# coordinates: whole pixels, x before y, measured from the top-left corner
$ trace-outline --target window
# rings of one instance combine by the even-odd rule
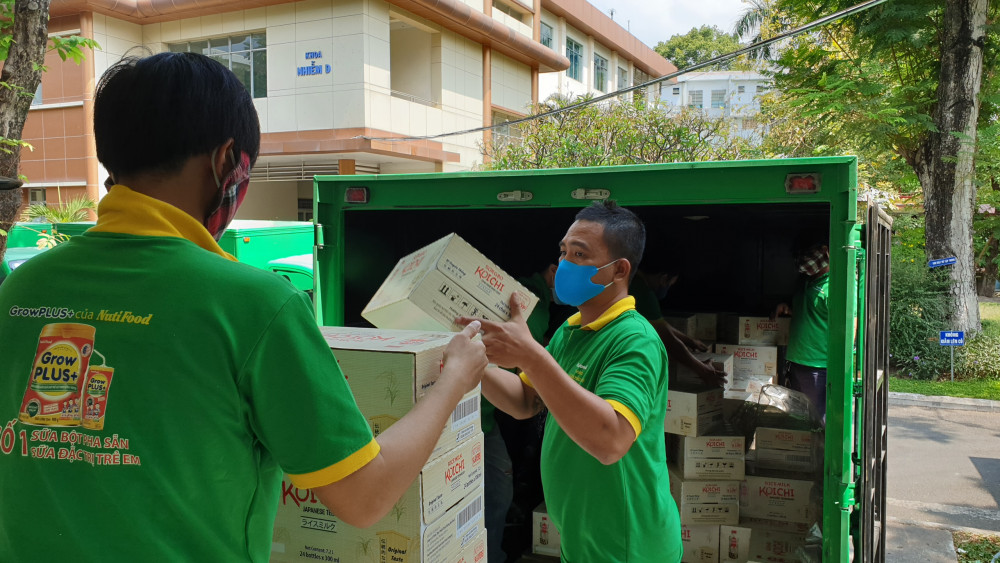
[[[566,45],[566,55],[570,62],[570,66],[566,72],[568,77],[578,81],[582,81],[582,61],[583,45],[572,39],[567,38]]]
[[[725,98],[726,90],[711,90],[711,108],[725,108]]]
[[[596,54],[594,56],[594,87],[596,91],[604,92],[607,90],[608,72],[608,60],[601,56]]]
[[[649,81],[649,75],[640,69],[636,68],[633,74],[633,86],[645,83]],[[645,87],[636,91],[638,96],[642,97],[646,97],[646,92]]]
[[[493,138],[495,143],[508,142],[515,139],[521,139],[522,135],[520,129],[516,126],[504,125],[493,130]],[[518,116],[496,110],[492,110],[492,124],[496,125],[503,124],[520,118]]]
[[[696,108],[703,108],[703,91],[699,90],[694,91],[689,91],[689,107]]]
[[[523,20],[524,14],[517,10],[512,6],[508,4],[494,0],[493,4],[493,8],[505,14],[520,23],[524,23]]]
[[[751,130],[756,129],[759,125],[758,121],[754,118],[744,118],[742,124],[742,130]]]
[[[673,87],[672,90],[672,94],[675,95],[680,95],[680,87]]]
[[[540,43],[547,47],[551,49],[553,48],[553,27],[543,22],[540,22]]]
[[[206,55],[222,64],[234,72],[239,80],[248,90],[254,99],[267,97],[267,62],[266,37],[264,33],[248,34],[168,45],[169,50],[173,52],[194,52]]]
[[[741,94],[745,93],[745,87],[744,85],[740,85],[737,87],[737,91],[740,95]]]
[[[298,209],[297,216],[299,221],[312,221],[313,217],[313,200],[309,198],[298,198]]]
[[[29,188],[29,205],[46,205],[46,188]]]
[[[36,90],[33,98],[30,105],[34,106],[36,105],[40,105],[43,103],[42,98],[42,85],[40,82]]]
[[[628,73],[627,69],[618,66],[618,76],[616,88],[618,90],[628,87]]]
[[[764,86],[762,85],[757,85],[756,88],[755,92],[758,94],[760,94],[764,92]]]

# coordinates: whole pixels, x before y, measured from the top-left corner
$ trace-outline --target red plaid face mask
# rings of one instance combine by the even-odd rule
[[[829,265],[829,260],[825,251],[821,248],[815,248],[806,253],[798,259],[798,271],[808,276],[814,276]]]
[[[220,182],[213,165],[213,176],[217,185],[222,191],[219,205],[209,216],[205,222],[206,228],[216,241],[220,240],[226,229],[233,219],[246,194],[246,189],[250,179],[250,161],[248,155],[242,151],[238,163],[230,149],[228,155],[234,166],[233,170]],[[210,156],[213,163],[215,158],[215,149]]]

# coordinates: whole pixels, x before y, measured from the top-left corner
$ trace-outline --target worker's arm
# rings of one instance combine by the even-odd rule
[[[482,390],[484,397],[500,410],[517,419],[527,419],[541,412],[545,406],[538,394],[533,388],[525,384],[518,375],[509,371],[495,367],[488,367],[483,377],[482,384]]]
[[[570,438],[582,448],[604,464],[614,463],[626,454],[637,436],[630,422],[608,402],[576,383],[544,348],[533,339],[515,301],[516,297],[512,297],[512,316],[509,322],[482,321],[483,339],[489,360],[502,367],[518,367],[529,376],[532,386],[523,385],[524,398],[536,393]],[[509,391],[512,399],[519,396],[506,378],[503,389]],[[496,406],[504,411],[503,399],[497,396]],[[459,324],[471,323],[472,318],[459,318]],[[526,402],[513,401],[518,409],[524,407]],[[494,394],[497,388],[491,383],[486,384]],[[518,413],[525,414],[533,411],[529,408]]]
[[[701,362],[677,336],[678,332],[662,318],[650,322],[663,342],[670,358],[686,366],[696,373],[702,381],[709,385],[724,387],[727,375],[724,371],[718,370],[711,366],[709,362]]]
[[[479,330],[479,326],[473,322],[452,339],[445,351],[444,364],[440,377],[413,409],[377,437],[381,452],[370,462],[341,480],[313,489],[318,499],[340,519],[351,525],[362,528],[371,526],[386,514],[415,480],[428,459],[452,413],[463,396],[479,383],[487,364],[483,342],[471,340]]]

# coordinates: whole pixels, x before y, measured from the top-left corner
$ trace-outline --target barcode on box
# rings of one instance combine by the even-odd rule
[[[474,501],[460,511],[457,517],[457,536],[461,537],[468,526],[477,522],[482,511],[482,503],[483,497],[479,496],[474,499]]]
[[[788,455],[787,457],[788,461],[797,462],[809,463],[813,461],[812,456],[792,455]]]
[[[472,422],[479,417],[479,410],[480,400],[479,396],[474,396],[459,403],[452,414],[451,423],[451,427],[453,431]]]

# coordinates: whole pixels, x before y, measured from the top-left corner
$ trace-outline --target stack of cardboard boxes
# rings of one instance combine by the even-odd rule
[[[459,315],[494,320],[510,319],[510,296],[517,293],[524,317],[528,317],[538,298],[454,233],[401,259],[362,312],[362,316],[378,328],[321,328],[339,363],[359,407],[376,437],[403,417],[435,384],[443,367],[443,353],[458,327],[454,322]],[[271,562],[312,561],[430,563],[486,562],[486,532],[484,526],[484,447],[480,416],[480,391],[478,387],[463,397],[444,428],[429,460],[418,477],[386,517],[367,529],[357,529],[340,521],[322,506],[309,491],[298,491],[286,477],[276,522]]]
[[[483,487],[484,471],[483,435],[481,431],[479,390],[475,389],[463,397],[444,428],[431,456],[419,476],[386,517],[368,529],[359,529],[342,522],[329,512],[307,491],[298,491],[286,477],[283,483],[271,559],[275,562],[305,561],[317,554],[330,557],[326,561],[395,561],[415,563],[452,563],[462,560],[483,561],[486,542]],[[359,407],[376,436],[394,424],[424,396],[440,375],[443,352],[453,333],[323,327],[322,331],[338,361]]]
[[[738,563],[761,561],[795,563],[801,560],[795,551],[805,546],[813,525],[822,520],[821,502],[822,432],[761,427],[756,429],[749,445],[743,436],[732,436],[726,423],[733,408],[744,401],[758,402],[763,385],[776,383],[779,354],[788,343],[788,319],[773,321],[767,318],[720,314],[715,333],[720,341],[715,346],[716,356],[700,355],[733,376],[728,390],[693,387],[693,373],[682,366],[677,366],[679,384],[671,387],[666,423],[671,490],[680,511],[685,562]],[[689,314],[670,319],[705,336],[711,332],[700,323],[709,316]]]

